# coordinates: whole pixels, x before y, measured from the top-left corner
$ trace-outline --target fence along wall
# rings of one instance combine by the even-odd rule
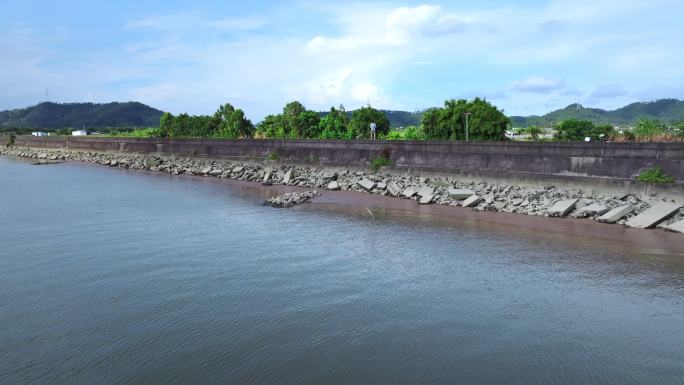
[[[418,171],[444,172],[499,177],[547,177],[577,179],[611,179],[615,181],[632,179],[640,170],[657,165],[680,182],[684,180],[684,143],[658,143],[510,142],[399,141],[329,141],[307,140],[229,140],[195,139],[74,137],[43,137],[19,136],[16,140],[17,145],[22,146],[100,151],[155,153],[182,156],[198,156],[240,159],[264,159],[277,156],[282,161],[330,165],[362,166],[368,164],[376,157],[384,153],[389,154],[394,168]]]

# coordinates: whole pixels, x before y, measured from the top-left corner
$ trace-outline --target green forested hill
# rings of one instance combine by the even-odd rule
[[[159,125],[159,121],[163,112],[138,102],[96,104],[92,103],[59,103],[45,102],[28,108],[0,111],[0,128],[28,128],[48,130],[55,130],[63,128],[76,128],[97,129],[108,128],[155,127]]]
[[[573,118],[590,120],[597,124],[604,123],[625,126],[634,126],[638,120],[644,118],[661,120],[666,123],[671,123],[684,121],[684,102],[676,99],[663,99],[651,102],[637,102],[615,110],[607,110],[592,108],[587,108],[574,104],[570,105],[565,108],[550,112],[542,116],[530,116],[526,117],[518,116],[510,116],[512,124],[517,127],[524,127],[532,125],[545,126],[550,126],[560,121]]]

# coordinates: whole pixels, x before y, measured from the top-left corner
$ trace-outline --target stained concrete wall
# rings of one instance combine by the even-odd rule
[[[618,181],[632,180],[640,170],[657,165],[680,181],[684,181],[684,143],[668,143],[532,142],[466,142],[444,141],[330,141],[308,140],[235,140],[189,139],[110,138],[100,137],[43,137],[19,136],[16,140],[16,145],[23,146],[85,150],[154,153],[183,156],[198,156],[240,159],[263,159],[276,156],[283,161],[329,165],[364,166],[383,153],[389,154],[395,169],[403,170],[439,172],[498,177],[514,177],[582,179],[598,179]]]

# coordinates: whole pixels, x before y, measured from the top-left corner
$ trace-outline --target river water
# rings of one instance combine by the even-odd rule
[[[561,237],[539,237],[530,232],[507,232],[489,225],[435,224],[423,218],[365,215],[361,213],[308,209],[281,210],[260,206],[266,193],[220,181],[145,173],[74,163],[40,166],[0,156],[0,384],[622,384],[684,384],[684,264],[680,255],[646,255]]]

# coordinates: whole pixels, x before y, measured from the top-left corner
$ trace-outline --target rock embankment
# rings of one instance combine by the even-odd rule
[[[608,223],[626,224],[635,227],[663,227],[675,231],[683,227],[684,213],[682,202],[649,200],[633,195],[607,195],[579,189],[562,189],[551,185],[531,187],[481,181],[477,182],[463,180],[456,177],[427,177],[408,174],[376,173],[340,168],[293,166],[269,161],[257,163],[199,158],[179,158],[149,154],[84,152],[84,151],[38,149],[10,147],[0,150],[0,154],[11,155],[40,160],[61,161],[68,160],[88,162],[114,167],[161,172],[177,175],[190,175],[251,181],[266,184],[281,184],[313,189],[343,190],[364,192],[414,200],[419,204],[435,204],[461,206],[480,211],[492,211],[518,213],[527,215],[586,218]]]
[[[288,208],[297,205],[309,202],[313,198],[317,196],[322,195],[316,190],[311,191],[297,192],[286,193],[269,199],[264,202],[264,205],[279,208]]]

